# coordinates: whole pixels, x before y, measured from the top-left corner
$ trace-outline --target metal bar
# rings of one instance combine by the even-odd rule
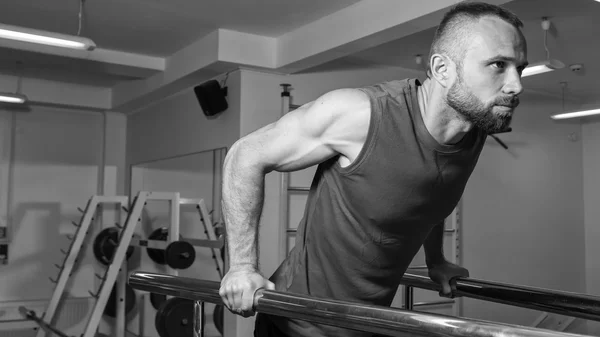
[[[194,305],[193,328],[193,337],[204,337],[205,317],[205,309],[204,302],[200,301],[194,301]]]
[[[413,310],[414,304],[414,291],[413,287],[408,286],[404,286],[404,308],[407,310]]]
[[[44,319],[52,325],[62,297],[69,281],[71,273],[75,266],[76,261],[85,239],[86,234],[91,225],[95,211],[98,205],[98,196],[94,196],[88,200],[80,222],[80,225],[77,229],[75,238],[71,241],[71,245],[68,251],[69,253],[65,258],[60,272],[51,298],[45,311]],[[41,329],[36,333],[36,337],[43,337],[46,335],[46,331]]]
[[[195,239],[183,238],[182,237],[182,241],[185,241],[197,247],[202,247],[218,249],[222,249],[224,246],[224,240],[223,236],[218,236],[220,237],[216,240]]]
[[[211,218],[207,206],[202,198],[198,204],[198,206],[200,211],[201,221],[206,231],[209,240],[216,241],[223,238],[221,237],[217,238]],[[222,278],[225,271],[224,261],[220,260],[220,251],[216,252],[213,248],[221,248],[219,247],[211,248],[211,253],[216,257],[215,260],[218,272],[220,277]]]
[[[466,297],[548,312],[585,319],[600,321],[600,297],[574,293],[531,287],[511,285],[469,278],[458,278],[456,282],[456,290],[453,294],[458,297]],[[405,273],[401,281],[403,285],[440,292],[440,287],[424,275]]]
[[[18,309],[21,314],[26,318],[35,322],[36,322],[41,329],[42,330],[47,333],[52,333],[57,335],[61,337],[69,337],[69,336],[47,323],[37,316],[35,312],[26,308],[22,306],[21,305]]]
[[[289,172],[280,172],[279,193],[279,225],[280,223],[279,232],[279,262],[282,262],[288,254],[288,237],[286,229],[288,225],[289,197]],[[281,117],[285,116],[290,110],[290,95],[289,90],[290,84],[281,84],[283,90],[281,93]]]
[[[420,269],[427,269],[429,268],[425,265],[417,265],[415,266],[409,266],[408,270],[409,269],[417,270]]]
[[[418,302],[413,304],[413,307],[420,307],[433,306],[447,304],[453,304],[456,302],[452,300],[446,300],[444,301],[434,301],[422,302]]]
[[[97,329],[102,317],[104,309],[107,303],[114,284],[122,266],[124,259],[137,225],[141,218],[142,212],[148,199],[149,192],[139,192],[127,216],[127,220],[121,233],[120,240],[111,262],[106,272],[104,280],[98,292],[98,296],[84,330],[84,332],[80,337],[92,337],[96,335]]]
[[[309,192],[310,190],[310,188],[308,187],[288,187],[287,190],[291,192]]]
[[[102,204],[106,203],[107,204],[118,204],[127,205],[129,202],[129,197],[125,196],[106,196],[98,195],[100,196],[95,196],[97,203]]]
[[[203,199],[193,198],[180,198],[180,202],[179,200],[180,205],[196,205]]]
[[[457,317],[430,314],[380,306],[359,304],[341,301],[327,300],[295,294],[259,289],[254,299],[254,308],[258,312],[303,320],[355,330],[394,336],[405,336],[482,337],[533,337],[584,336],[575,334],[513,325],[509,325],[479,320],[468,320]],[[219,304],[223,303],[219,293],[220,282],[158,274],[137,272],[130,275],[129,283],[134,289],[194,300]]]

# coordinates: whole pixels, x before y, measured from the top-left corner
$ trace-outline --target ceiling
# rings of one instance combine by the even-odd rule
[[[231,0],[209,1],[185,0],[85,0],[81,35],[91,38],[102,49],[159,58],[167,58],[219,28],[274,38],[280,37],[319,19],[349,7],[358,5],[361,0]],[[594,21],[600,17],[600,3],[593,0],[515,0],[502,5],[512,10],[525,22],[524,33],[528,42],[528,59],[532,63],[546,58],[540,17],[547,16],[553,24],[548,37],[548,46],[551,57],[561,60],[567,67],[562,70],[525,78],[525,89],[562,97],[560,82],[567,81],[566,96],[586,102],[600,101],[597,93],[600,83],[600,45],[593,42],[600,34],[600,24]],[[105,71],[105,67],[95,67],[90,60],[69,58],[27,50],[0,46],[0,74],[15,75],[101,87],[111,87],[138,80],[150,75],[134,75],[126,73]],[[50,1],[46,0],[1,0],[0,5],[0,23],[76,35],[78,31],[79,0]],[[361,49],[357,52],[324,62],[303,72],[320,71],[342,66],[367,67],[394,66],[420,70],[414,59],[416,54],[427,55],[435,27],[381,44]],[[575,73],[567,68],[575,63],[583,64],[583,71]],[[16,70],[16,61],[23,62],[22,69]]]

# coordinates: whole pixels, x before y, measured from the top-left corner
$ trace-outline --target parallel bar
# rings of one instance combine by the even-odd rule
[[[472,298],[526,308],[597,321],[600,321],[600,297],[574,293],[538,288],[512,285],[467,278],[456,279],[456,290],[453,295]],[[401,281],[403,285],[440,292],[440,287],[428,277],[424,275],[405,273]]]
[[[455,317],[421,313],[385,307],[322,299],[294,294],[271,291],[261,289],[257,291],[254,301],[257,312],[287,317],[356,330],[392,336],[398,336],[483,337],[551,337],[584,336],[573,334],[497,323],[479,320],[467,320]],[[219,294],[220,282],[210,281],[159,274],[136,272],[129,277],[129,284],[135,289],[184,298],[197,301],[203,301],[218,304],[223,303]]]

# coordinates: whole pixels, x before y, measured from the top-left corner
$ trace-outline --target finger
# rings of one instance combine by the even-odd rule
[[[275,284],[273,282],[267,281],[266,286],[265,284],[265,289],[270,290],[275,290],[276,288],[275,289]]]
[[[253,291],[252,292],[251,288],[246,288],[243,293],[242,296],[242,303],[241,308],[246,316],[245,317],[251,316],[254,315],[253,306],[254,308],[254,295],[257,289]]]
[[[442,296],[447,297],[451,295],[452,293],[452,289],[449,283],[449,279],[448,281],[445,277],[440,283],[442,288],[441,289]]]
[[[239,306],[236,302],[235,290],[235,286],[231,285],[227,285],[229,286],[226,289],[226,294],[227,300],[229,304],[228,309],[234,313],[238,310]]]
[[[236,285],[236,286],[232,287],[231,295],[232,307],[233,310],[239,313],[241,310],[243,302],[242,299],[242,289],[240,286]]]
[[[219,294],[223,302],[223,305],[227,308],[231,307],[230,306],[228,299],[227,294],[224,287],[222,285],[219,290]]]

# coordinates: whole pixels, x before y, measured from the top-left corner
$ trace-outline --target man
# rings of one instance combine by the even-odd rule
[[[225,160],[223,182],[223,209],[226,226],[230,269],[221,282],[220,294],[228,310],[245,317],[253,315],[252,303],[255,290],[262,288],[332,299],[387,306],[391,304],[401,278],[419,249],[423,244],[430,277],[441,285],[443,296],[452,296],[451,279],[468,275],[468,271],[447,261],[443,255],[443,221],[456,206],[478,159],[487,135],[508,128],[522,89],[521,74],[526,65],[526,42],[521,32],[522,22],[513,14],[499,7],[483,3],[460,3],[447,12],[435,35],[429,58],[428,77],[422,84],[416,79],[386,82],[363,88],[333,90],[233,144]],[[257,228],[263,203],[264,175],[272,171],[294,171],[318,164],[303,218],[299,225],[294,249],[268,281],[259,273],[257,262]],[[367,333],[260,313],[256,319],[255,336],[372,336]]]

